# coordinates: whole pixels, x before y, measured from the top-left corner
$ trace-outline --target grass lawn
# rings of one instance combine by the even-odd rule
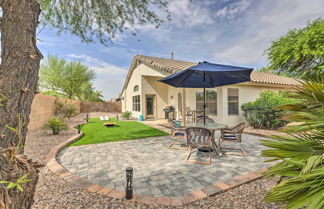
[[[85,135],[77,141],[71,144],[70,146],[84,145],[89,144],[94,144],[106,142],[110,142],[143,138],[169,135],[169,134],[160,130],[151,127],[136,121],[117,121],[114,119],[110,119],[110,122],[116,122],[117,127],[106,127],[102,124],[109,121],[102,121],[98,118],[90,118],[88,124],[81,125],[81,130]]]

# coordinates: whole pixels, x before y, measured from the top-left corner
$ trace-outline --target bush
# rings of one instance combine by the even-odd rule
[[[66,118],[68,118],[69,119],[77,114],[77,109],[76,105],[75,105],[70,102],[64,102],[57,100],[55,102],[55,115],[59,117],[63,120]]]
[[[53,135],[57,135],[59,134],[61,130],[67,130],[67,126],[66,123],[63,122],[60,118],[56,116],[57,117],[52,117],[44,126],[45,129],[49,129],[52,130],[53,134]]]
[[[127,112],[123,112],[121,115],[122,118],[126,120],[129,120],[132,115],[132,112],[130,111],[125,111]]]
[[[281,117],[285,114],[285,111],[277,108],[278,106],[291,103],[294,103],[295,99],[288,98],[287,93],[283,92],[278,93],[271,91],[264,91],[256,101],[247,103],[242,105],[241,108],[248,123],[255,128],[261,128],[274,129],[285,126],[288,122]]]

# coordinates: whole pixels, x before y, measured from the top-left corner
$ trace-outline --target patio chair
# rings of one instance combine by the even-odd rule
[[[186,120],[192,122],[193,122],[193,118],[194,116],[192,111],[191,111],[190,107],[186,107]]]
[[[245,123],[241,123],[231,128],[224,128],[219,131],[221,131],[221,135],[219,140],[219,144],[221,148],[221,150],[237,150],[241,152],[243,154],[231,153],[224,153],[222,154],[229,155],[233,155],[242,156],[246,157],[247,155],[245,151],[241,148],[222,147],[220,143],[227,142],[242,143],[242,135],[245,125]]]
[[[182,139],[180,138],[184,139],[186,138],[185,127],[178,125],[174,120],[170,119],[168,121],[171,126],[171,139]],[[187,145],[184,143],[182,143],[175,141],[169,145],[168,149],[182,150],[186,150],[189,149],[185,146],[186,147],[181,146],[182,145]],[[180,146],[173,146],[175,145],[180,145]]]
[[[206,120],[205,119],[206,123],[215,123],[213,119],[207,116],[205,116]],[[203,115],[202,117],[198,117],[196,121],[198,123],[203,123],[204,121]]]
[[[104,120],[109,121],[109,117],[107,116],[103,116]]]
[[[100,120],[104,121],[105,120],[103,116],[100,116]]]
[[[191,127],[186,129],[186,133],[187,145],[189,149],[188,154],[186,158],[186,161],[199,164],[210,165],[211,163],[211,152],[213,149],[213,144],[214,136],[213,132],[208,129],[199,127]],[[196,161],[190,160],[190,157],[194,148],[198,148],[197,149],[198,152],[200,147],[206,147],[208,150],[208,161],[206,162]]]

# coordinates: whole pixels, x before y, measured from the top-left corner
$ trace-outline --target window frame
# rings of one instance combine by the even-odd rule
[[[140,95],[136,95],[132,96],[132,110],[138,112],[142,111],[141,110],[140,97]]]
[[[239,105],[239,88],[227,88],[227,112],[229,116],[238,116],[240,114]],[[237,92],[237,96],[234,96],[238,98],[236,99],[238,100],[232,101],[228,98],[230,97],[229,94],[230,89],[232,90],[236,90]],[[229,106],[230,102],[232,104],[237,104],[237,113],[230,113],[230,104]],[[233,95],[232,97],[234,97]]]
[[[205,94],[206,100],[206,115],[217,116],[218,112],[218,98],[217,89],[209,89],[211,90],[206,90]],[[198,100],[198,94],[201,94],[203,96],[203,91],[196,91],[196,110],[201,111],[203,111],[203,97],[202,98],[201,100]],[[209,96],[210,92],[215,92],[216,95],[215,100],[210,100]],[[214,104],[215,108],[215,111],[210,112],[209,106],[212,106],[209,104]],[[201,109],[198,107],[200,106],[202,107]],[[199,103],[199,106],[198,105]]]

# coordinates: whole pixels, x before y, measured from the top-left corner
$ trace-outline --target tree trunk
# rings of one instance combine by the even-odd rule
[[[27,128],[31,106],[37,87],[39,64],[42,56],[36,45],[36,30],[38,23],[38,17],[40,13],[40,7],[36,0],[0,0],[0,6],[2,9],[2,15],[0,27],[1,29],[1,53],[0,76],[0,173],[0,180],[16,182],[18,178],[25,174],[29,174],[30,182],[22,184],[25,189],[24,193],[19,191],[15,188],[11,189],[6,189],[4,184],[0,184],[0,208],[12,208],[16,209],[23,208],[30,208],[33,201],[33,197],[38,176],[37,171],[32,163],[25,158],[17,153],[13,157],[11,153],[16,150],[17,145],[24,145],[27,132]],[[20,126],[18,121],[22,121],[23,125],[17,133],[8,127],[16,128]],[[24,149],[19,149],[18,152],[22,153]]]
[[[38,18],[40,11],[40,7],[36,0],[0,0],[0,5],[2,8],[3,14],[1,22],[1,54],[0,77],[0,93],[9,99],[2,102],[3,106],[0,109],[0,130],[1,136],[0,143],[0,147],[5,148],[18,145],[19,140],[16,134],[5,126],[9,126],[15,128],[19,125],[17,117],[19,114],[25,125],[21,132],[22,140],[21,144],[24,144],[31,108],[31,104],[37,89],[38,73],[40,60],[42,56],[36,45],[36,28],[38,24]]]
[[[4,149],[0,151],[0,163],[1,167],[0,174],[0,179],[5,180],[11,182],[17,182],[17,178],[18,179],[28,173],[27,179],[31,180],[28,182],[19,184],[23,187],[23,191],[19,191],[16,187],[9,189],[6,188],[7,184],[0,184],[0,209],[22,209],[31,208],[33,202],[33,198],[35,191],[35,187],[37,183],[38,179],[38,169],[37,171],[38,164],[34,163],[29,160],[23,155],[15,155],[12,157],[14,152],[16,148],[13,147],[8,149]]]

